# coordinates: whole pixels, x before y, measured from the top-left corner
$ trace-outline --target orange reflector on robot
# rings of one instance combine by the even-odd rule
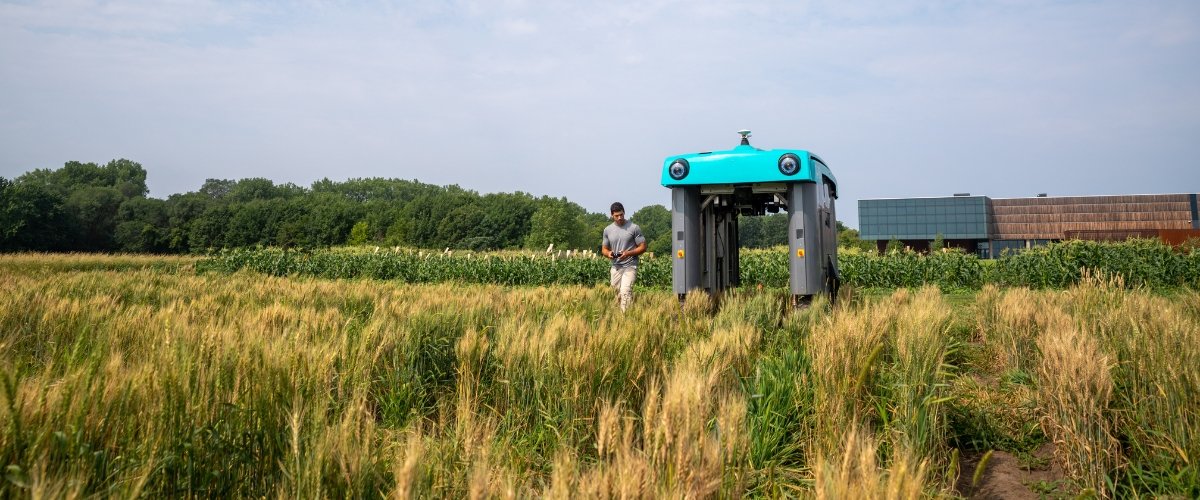
[[[797,250],[797,257],[799,257],[801,258],[805,256],[805,250],[802,248],[801,248]]]
[[[684,258],[684,251],[683,249],[679,249],[677,252],[677,258],[682,259]]]

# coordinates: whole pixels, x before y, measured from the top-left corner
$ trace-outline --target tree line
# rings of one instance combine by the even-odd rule
[[[36,169],[10,180],[0,177],[0,251],[65,251],[163,253],[201,253],[213,249],[263,246],[306,248],[369,244],[423,248],[487,250],[544,247],[598,249],[602,228],[610,222],[606,212],[591,212],[563,197],[535,196],[524,192],[483,194],[454,185],[440,186],[402,179],[360,178],[340,182],[324,179],[304,188],[291,183],[276,184],[266,178],[208,179],[196,190],[159,199],[148,197],[147,172],[139,163],[122,158],[103,165],[73,161],[58,169]],[[764,247],[785,244],[786,214],[741,218],[739,232],[742,247]],[[670,211],[661,205],[651,205],[634,212],[629,219],[641,226],[652,252],[670,252]]]

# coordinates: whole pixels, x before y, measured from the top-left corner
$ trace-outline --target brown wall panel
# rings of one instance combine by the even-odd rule
[[[1170,244],[1177,246],[1182,244],[1191,239],[1200,239],[1200,230],[1192,229],[1166,229],[1158,231],[1160,238]]]
[[[1120,212],[1098,213],[1069,213],[1047,214],[996,214],[993,219],[998,223],[1049,223],[1082,222],[1135,221],[1190,221],[1190,212],[1182,211],[1158,211],[1154,212]]]
[[[999,207],[1018,206],[1074,205],[1088,204],[1139,203],[1157,203],[1168,202],[1189,203],[1189,194],[1158,194],[1156,195],[1117,195],[1095,196],[1050,197],[1038,198],[1017,198],[991,199],[993,206]]]
[[[1163,229],[1190,229],[1190,221],[1118,221],[1114,222],[1079,222],[1039,224],[1035,223],[995,223],[995,239],[1064,239],[1067,231],[1113,231]]]
[[[1156,211],[1179,212],[1190,212],[1190,204],[1186,202],[1156,202],[1152,203],[1117,203],[1099,204],[1093,203],[1046,205],[1025,205],[993,206],[993,213],[998,215],[1005,214],[1042,214],[1065,213],[1097,213],[1120,212],[1147,212]]]

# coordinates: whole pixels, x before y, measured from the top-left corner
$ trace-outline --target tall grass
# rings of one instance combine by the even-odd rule
[[[961,315],[936,289],[900,290],[879,298],[848,293],[835,307],[819,297],[808,310],[786,311],[783,290],[735,290],[716,313],[699,293],[682,305],[667,291],[648,290],[622,315],[605,286],[520,288],[454,283],[412,285],[386,281],[334,281],[244,273],[191,275],[146,268],[118,271],[50,263],[0,270],[0,463],[6,469],[0,496],[179,496],[563,498],[615,497],[866,496],[908,497],[954,494],[954,443],[971,442],[955,414],[995,415],[986,401],[968,399],[964,381],[995,373],[990,365],[956,367]],[[1137,493],[1188,496],[1196,492],[1197,419],[1196,295],[1169,299],[1109,284],[1088,284],[1063,292],[993,291],[968,306],[989,313],[971,347],[1006,352],[1003,363],[1035,371],[1038,405],[1020,424],[1044,422],[1067,461],[1084,462],[1089,429],[1105,429],[1117,444],[1095,469],[1073,469],[1081,482],[1113,495]],[[1059,377],[1077,364],[1086,376]],[[1002,336],[989,331],[1004,324],[1013,331]],[[1004,429],[985,426],[970,432],[997,433]],[[1089,394],[1087,401],[1066,398],[1073,393]]]
[[[943,407],[947,399],[949,372],[952,367],[947,365],[947,355],[952,348],[948,330],[951,318],[949,310],[936,288],[924,288],[897,315],[895,344],[890,371],[892,380],[890,394],[894,407],[889,418],[895,446],[902,456],[926,457],[939,461],[950,454],[946,446],[946,421]]]
[[[913,294],[902,288],[878,304],[836,309],[823,326],[812,331],[808,341],[812,358],[813,426],[807,458],[816,480],[816,494],[820,497],[912,497],[937,493],[942,486],[926,476],[935,468],[949,466],[945,414],[949,373],[946,356],[951,346],[946,334],[951,318],[938,290],[928,287]]]
[[[1000,295],[990,289],[984,291],[984,296],[989,298],[995,294],[999,297],[985,310],[980,310],[982,340],[995,363],[991,373],[1019,377],[1032,372],[1035,367],[1030,364],[1037,362],[1037,352],[1035,340],[1041,330],[1039,321],[1045,311],[1041,296],[1025,288],[1013,288]]]
[[[1110,496],[1109,476],[1122,462],[1120,446],[1115,436],[1111,417],[1108,412],[1113,393],[1110,358],[1101,350],[1098,339],[1080,331],[1067,315],[1049,312],[1050,316],[1045,329],[1037,343],[1042,355],[1042,362],[1039,367],[1039,396],[1045,415],[1042,426],[1057,446],[1057,459],[1083,486],[1094,490],[1104,497]]]
[[[1194,292],[1174,300],[1155,295],[1123,293],[1121,279],[1096,276],[1087,279],[1061,297],[1063,306],[1112,361],[1110,373],[1114,390],[1108,416],[1128,464],[1112,476],[1119,483],[1117,492],[1150,491],[1163,495],[1200,496],[1200,431],[1200,318],[1187,313],[1189,297],[1194,298]]]
[[[886,346],[887,336],[896,313],[896,303],[907,298],[907,292],[902,290],[878,307],[844,311],[829,316],[822,325],[811,332],[807,346],[812,360],[813,372],[812,378],[816,453],[825,456],[840,455],[845,429],[870,426],[875,408],[871,397],[873,390],[878,384],[880,357]]]
[[[201,257],[191,256],[175,256],[128,254],[95,254],[87,253],[65,254],[23,253],[0,254],[0,271],[25,273],[32,272],[54,273],[78,271],[129,271],[149,269],[164,273],[192,273],[196,263],[201,261]]]
[[[864,435],[854,427],[844,433],[844,450],[840,457],[818,461],[814,471],[815,480],[814,488],[815,498],[822,499],[867,498],[914,499],[930,496],[927,490],[927,463],[915,459],[907,452],[902,452],[894,459],[890,468],[881,467],[878,462],[877,445],[869,435]]]
[[[985,389],[976,382],[959,381],[960,391],[974,400],[957,415],[963,425],[972,426],[981,418],[995,418],[987,426],[1001,433],[979,436],[983,442],[1025,446],[1038,435],[1023,429],[1019,413],[1033,410],[1042,416],[1041,428],[1057,449],[1056,459],[1082,488],[1089,488],[1104,496],[1122,497],[1137,494],[1191,497],[1200,496],[1200,477],[1194,459],[1200,451],[1200,412],[1200,332],[1200,318],[1194,312],[1195,291],[1184,291],[1172,297],[1150,293],[1137,286],[1132,293],[1122,275],[1083,272],[1080,283],[1060,293],[1037,293],[1021,287],[1004,290],[985,288],[976,303],[981,375],[999,380]],[[980,416],[979,408],[1006,403],[1015,411],[999,409]],[[1025,395],[1033,390],[1036,407],[1024,408]]]

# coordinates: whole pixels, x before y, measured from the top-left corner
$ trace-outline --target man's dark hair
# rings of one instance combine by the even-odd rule
[[[623,212],[625,211],[623,205],[619,202],[613,202],[610,208],[610,213]]]

